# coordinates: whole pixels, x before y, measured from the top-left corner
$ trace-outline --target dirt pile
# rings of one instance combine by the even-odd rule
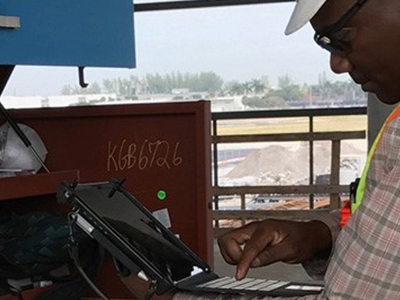
[[[280,145],[273,145],[260,149],[256,149],[250,153],[247,157],[226,174],[226,177],[231,180],[245,177],[254,177],[255,184],[264,185],[282,185],[307,184],[309,175],[309,148],[308,143],[298,143],[299,147],[287,147]],[[325,174],[330,173],[331,155],[331,144],[328,142],[316,142],[314,145],[314,175]],[[363,155],[363,151],[358,149],[349,143],[342,142],[341,152],[341,156],[358,156]],[[350,169],[358,167],[348,163],[347,163]]]

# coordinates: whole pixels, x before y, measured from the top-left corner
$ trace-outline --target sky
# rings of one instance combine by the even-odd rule
[[[349,80],[348,75],[335,75],[329,69],[329,54],[317,46],[312,39],[313,31],[310,24],[290,36],[284,36],[284,30],[294,6],[294,2],[283,3],[248,5],[199,9],[190,9],[155,12],[139,12],[134,14],[135,49],[137,66],[133,69],[99,68],[85,68],[85,82],[91,83],[118,77],[125,78],[132,76],[142,77],[149,73],[167,74],[172,72],[193,73],[213,71],[227,81],[233,80],[244,81],[267,76],[271,85],[276,85],[278,77],[287,75],[296,83],[316,84],[320,75],[324,72],[329,80]],[[7,96],[45,96],[58,95],[62,87],[66,85],[78,86],[78,69],[74,67],[17,66],[4,92]]]

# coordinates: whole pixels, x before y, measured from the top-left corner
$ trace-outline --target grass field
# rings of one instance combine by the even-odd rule
[[[279,118],[257,119],[237,120],[219,121],[218,126],[218,135],[259,134],[295,133],[296,132],[309,132],[309,117],[296,117],[294,118]],[[347,131],[367,130],[367,115],[355,115],[353,116],[340,116],[318,117],[313,117],[313,131],[318,132]]]

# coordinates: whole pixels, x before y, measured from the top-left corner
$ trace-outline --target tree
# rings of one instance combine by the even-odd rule
[[[199,92],[206,91],[212,93],[214,93],[220,90],[223,84],[223,79],[215,73],[213,72],[203,72],[199,74],[197,82],[199,86],[193,87],[192,91]]]
[[[248,103],[252,102],[253,108],[258,107],[270,107],[284,105],[279,101],[284,101],[305,102],[304,106],[308,104],[323,105],[330,105],[335,101],[339,104],[361,104],[366,102],[366,95],[360,88],[360,87],[350,80],[346,81],[337,81],[333,82],[328,79],[325,73],[319,74],[318,84],[303,84],[302,86],[295,84],[291,78],[287,75],[278,77],[278,87],[274,89],[270,88],[268,77],[264,75],[259,78],[254,78],[249,81],[242,82],[235,80],[224,83],[223,79],[214,72],[189,73],[173,72],[162,75],[158,73],[152,74],[148,74],[141,78],[132,75],[129,79],[124,78],[104,79],[100,85],[95,82],[90,84],[88,88],[83,89],[78,86],[64,85],[60,92],[62,95],[85,94],[94,94],[103,92],[108,93],[114,93],[120,96],[131,99],[136,98],[141,94],[167,94],[171,93],[173,89],[185,89],[203,96],[205,92],[209,95],[223,95],[227,94],[234,95],[256,95],[262,98],[258,100],[249,98],[244,102]]]
[[[278,87],[280,87],[276,90],[271,92],[274,96],[280,97],[286,101],[303,99],[304,98],[304,94],[301,90],[300,86],[293,83],[291,79],[290,79],[288,75],[284,75],[286,76],[278,77]]]
[[[267,108],[281,108],[281,109],[285,108],[289,108],[289,106],[287,102],[282,98],[277,96],[269,95],[265,95],[263,98],[265,104]]]
[[[246,95],[252,92],[252,83],[249,81],[247,81],[243,83],[243,88]]]
[[[251,85],[252,91],[256,94],[258,94],[263,93],[266,87],[264,83],[260,80],[256,79],[252,79],[251,81]]]
[[[63,88],[61,90],[61,94],[64,95],[73,95],[82,94],[80,95],[87,94],[99,94],[101,93],[101,89],[100,85],[96,82],[89,84],[88,87],[84,88],[82,88],[79,86],[75,86],[73,87],[69,85],[63,86]]]
[[[73,88],[69,85],[64,85],[61,90],[61,92],[60,90],[61,95],[71,95],[73,90]]]
[[[107,93],[116,93],[115,84],[115,79],[111,80],[112,79],[104,79],[102,83],[104,91]]]
[[[166,80],[164,80],[160,74],[156,73],[155,75],[149,74],[146,75],[146,80],[148,87],[148,91],[150,94],[163,93],[170,93],[172,89],[168,88]]]
[[[237,81],[232,81],[227,83],[225,88],[228,92],[229,93],[233,95],[243,95],[244,93],[244,85]]]
[[[183,74],[179,72],[174,72],[169,74],[162,76],[158,74],[154,75],[148,74],[146,76],[146,80],[149,92],[152,93],[170,93],[174,89],[188,89],[193,92],[205,92],[214,93],[220,90],[222,86],[223,82],[222,78],[213,72],[204,72],[193,74],[187,73]]]
[[[248,107],[253,108],[261,108],[265,107],[264,103],[260,97],[256,96],[251,97],[245,96],[243,97],[242,98],[242,104]]]
[[[288,108],[289,106],[284,99],[281,98],[276,96],[270,96],[266,95],[262,97],[254,96],[251,97],[245,96],[242,99],[242,104],[250,108],[256,109],[275,108]]]

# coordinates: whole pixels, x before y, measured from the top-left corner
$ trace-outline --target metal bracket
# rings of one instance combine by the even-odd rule
[[[85,88],[89,85],[85,82],[84,77],[84,67],[78,67],[79,84],[81,88]]]
[[[20,17],[8,16],[1,16],[0,14],[0,28],[4,28],[17,29],[21,27],[20,21]]]

